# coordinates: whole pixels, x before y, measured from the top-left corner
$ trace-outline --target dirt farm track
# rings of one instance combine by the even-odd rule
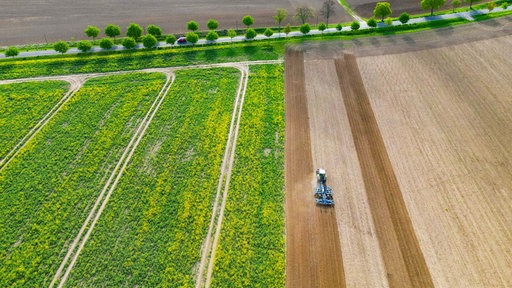
[[[287,239],[287,287],[512,287],[512,145],[512,23],[509,17],[473,25],[421,33],[358,40],[351,43],[315,43],[292,47],[285,56],[286,118],[285,160]],[[315,184],[314,168],[326,168],[336,203],[335,208],[315,207],[312,191]]]

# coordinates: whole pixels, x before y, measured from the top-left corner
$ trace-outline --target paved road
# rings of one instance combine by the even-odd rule
[[[470,21],[474,21],[473,15],[485,14],[489,13],[489,9],[482,9],[465,12],[461,12],[409,19],[411,20],[407,24],[420,23],[444,19],[464,18]],[[200,39],[196,45],[200,45],[216,43],[242,42],[247,41],[263,40],[268,38],[291,37],[299,37],[304,35],[298,31],[293,31],[287,35],[284,33],[274,33],[271,37],[267,37],[261,34],[257,35],[254,40],[248,40],[243,35],[234,37],[233,39],[226,37],[222,37],[214,41],[209,41],[205,39]],[[20,52],[18,58],[52,55],[58,55],[59,53],[53,50],[34,50],[36,51]],[[311,35],[324,34],[339,32],[334,28],[330,28],[323,31],[316,30],[312,30],[308,33]],[[157,47],[163,47],[180,46],[177,44],[168,44],[164,42],[159,42]],[[66,54],[77,54],[81,52],[76,48],[70,48]],[[360,21],[360,29],[369,29],[370,27],[364,21]],[[111,49],[110,51],[126,50],[121,44]],[[94,52],[105,51],[97,46],[95,46],[89,51]],[[392,26],[404,25],[398,21],[393,21]],[[503,11],[503,8],[495,8],[491,13]],[[348,31],[352,28],[343,26],[341,31]],[[386,26],[386,23],[379,22],[377,27],[382,27]],[[142,44],[138,44],[136,49],[142,49],[144,48]],[[5,54],[0,54],[0,59],[5,58]],[[510,6],[505,10],[512,10],[512,6]],[[188,46],[192,44],[179,44],[183,46]]]

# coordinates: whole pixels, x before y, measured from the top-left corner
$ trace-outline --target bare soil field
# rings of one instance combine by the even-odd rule
[[[297,87],[286,86],[286,113],[298,105],[289,94],[305,94],[301,118],[287,118],[287,129],[299,125],[303,135],[287,134],[287,142],[300,141],[294,146],[302,148],[286,150],[286,159],[293,159],[300,167],[287,165],[285,169],[287,197],[287,283],[291,288],[302,277],[317,277],[295,261],[304,261],[314,269],[318,269],[309,258],[318,247],[306,237],[301,238],[302,246],[293,242],[299,228],[305,236],[307,227],[317,229],[313,219],[296,224],[297,219],[307,219],[311,209],[326,210],[313,204],[313,195],[307,195],[314,185],[313,168],[327,168],[328,184],[333,188],[336,205],[330,217],[336,218],[343,265],[343,274],[346,287],[510,287],[512,283],[512,209],[512,115],[512,59],[509,54],[512,43],[510,17],[444,30],[414,34],[364,39],[360,42],[295,46],[287,54],[303,53],[304,63],[285,63],[296,75],[285,78]],[[291,212],[289,200],[301,189],[306,190],[301,208]],[[300,252],[303,258],[289,257]],[[302,84],[306,92],[297,92]],[[299,168],[304,170],[300,176],[296,172]],[[333,242],[326,247],[337,247]]]
[[[293,17],[296,8],[301,5],[307,5],[318,11],[324,0],[307,1],[303,0],[286,0],[272,1],[268,0],[218,1],[197,0],[185,1],[140,0],[136,1],[112,0],[105,1],[101,0],[81,1],[34,0],[18,1],[0,0],[0,46],[50,42],[60,40],[70,41],[73,37],[77,40],[87,38],[82,31],[89,25],[99,26],[101,30],[108,24],[112,23],[121,26],[123,36],[126,28],[132,21],[144,26],[155,24],[160,26],[164,33],[186,33],[186,23],[191,20],[198,22],[201,30],[206,30],[206,22],[211,18],[219,20],[219,29],[241,28],[245,27],[241,22],[241,18],[245,15],[251,15],[255,20],[254,27],[272,27],[276,26],[272,17],[278,7],[288,11],[289,16],[283,21],[283,26],[288,23],[297,24]],[[330,19],[331,23],[351,20],[350,16],[339,5],[336,9],[336,15]],[[310,23],[316,23],[322,19],[311,19]]]

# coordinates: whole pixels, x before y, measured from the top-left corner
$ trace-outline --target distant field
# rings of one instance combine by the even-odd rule
[[[292,17],[295,13],[295,8],[304,4],[318,10],[322,6],[323,0],[306,1],[300,0],[244,0],[235,2],[227,0],[215,1],[199,0],[183,1],[173,0],[169,1],[155,0],[126,1],[120,0],[65,1],[47,0],[41,1],[37,0],[19,1],[0,0],[0,46],[52,42],[59,40],[86,39],[83,30],[89,25],[94,25],[99,27],[103,30],[106,24],[112,23],[120,26],[124,36],[126,28],[130,22],[135,22],[145,26],[152,24],[160,25],[165,33],[186,33],[186,23],[191,20],[198,22],[201,30],[207,30],[206,23],[208,19],[213,18],[219,20],[219,29],[241,28],[245,27],[240,20],[245,15],[252,15],[255,20],[254,27],[272,27],[276,25],[272,17],[278,7],[287,10],[289,15],[284,24],[288,23],[297,24]],[[330,22],[348,21],[350,18],[339,5],[336,9],[337,15],[331,18]],[[316,24],[318,20],[316,17],[309,22]]]

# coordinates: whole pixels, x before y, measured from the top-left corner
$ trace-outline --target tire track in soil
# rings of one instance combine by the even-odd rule
[[[68,90],[60,100],[51,109],[47,114],[43,116],[37,124],[32,127],[22,139],[8,152],[4,158],[0,160],[0,171],[2,171],[10,162],[25,146],[52,118],[64,105],[82,86],[85,81],[85,77],[75,76],[70,76],[66,77],[58,77],[54,79],[50,78],[42,80],[32,80],[35,81],[56,80],[60,80],[68,82],[70,86]],[[5,84],[12,83],[28,82],[23,80],[13,80],[15,81],[4,82]]]
[[[344,54],[343,58],[336,59],[335,64],[343,97],[347,112],[357,153],[359,158],[368,200],[370,206],[381,251],[390,287],[434,287],[431,276],[423,255],[410,218],[396,177],[392,166],[381,134],[360,74],[356,58],[353,54]]]
[[[241,74],[237,93],[235,100],[228,138],[221,168],[221,173],[219,180],[216,194],[212,210],[212,215],[206,238],[203,242],[200,261],[196,278],[196,288],[210,286],[214,265],[216,248],[217,248],[221,230],[223,217],[227,198],[234,159],[243,105],[247,88],[248,78],[248,66],[241,64],[230,66],[240,70]],[[205,268],[207,272],[204,277]]]
[[[166,71],[162,70],[160,72],[166,74],[167,80],[163,87],[132,137],[130,141],[118,162],[104,186],[94,205],[76,237],[69,248],[66,255],[50,283],[49,287],[54,287],[58,282],[58,287],[63,287],[73,267],[77,260],[80,253],[83,248],[103,211],[111,195],[123,173],[139,143],[143,137],[145,132],[166,96],[174,81],[175,77],[171,70]],[[61,274],[65,269],[64,275]]]
[[[309,126],[305,81],[303,52],[290,50],[285,53],[285,119],[286,123],[285,132],[285,183],[286,269],[286,287],[345,287],[345,281],[341,250],[335,212],[331,207],[323,207],[315,205],[312,188],[314,177]]]

